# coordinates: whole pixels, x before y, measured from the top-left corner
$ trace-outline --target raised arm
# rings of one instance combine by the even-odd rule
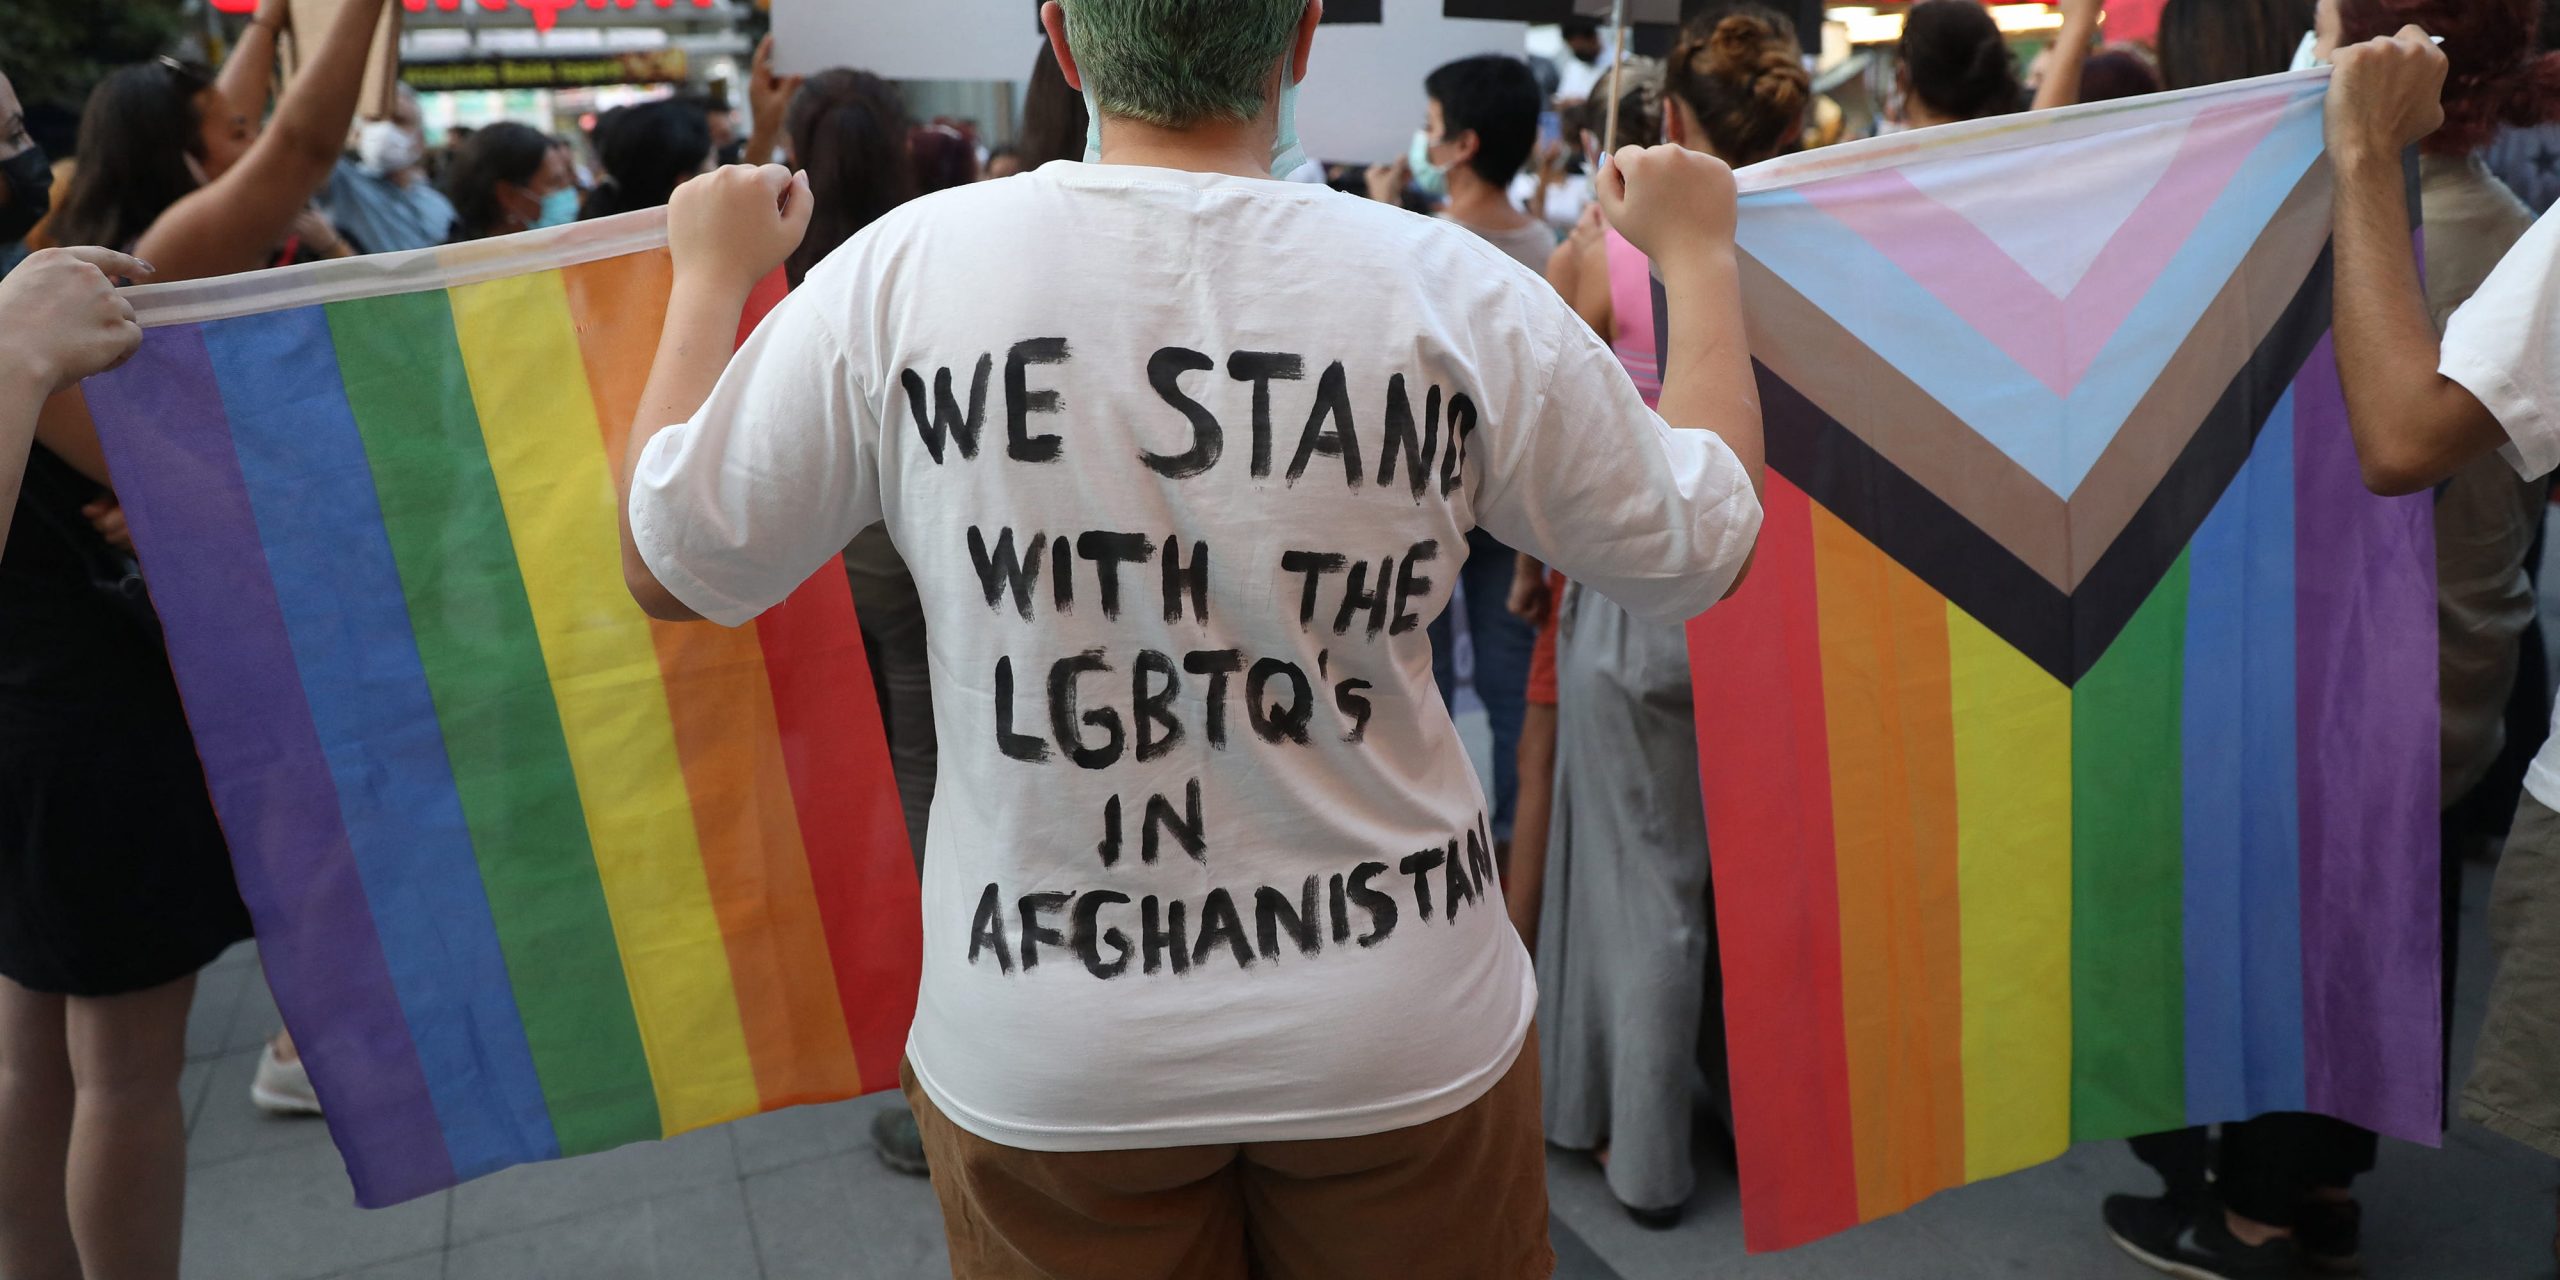
[[[261,0],[254,15],[222,67],[216,81],[217,92],[237,112],[253,123],[264,118],[274,89],[274,70],[278,39],[289,24],[290,0]]]
[[[634,472],[649,442],[663,430],[693,417],[709,398],[730,360],[746,302],[752,289],[784,261],[804,236],[813,207],[805,173],[796,175],[778,165],[724,167],[678,187],[669,205],[670,249],[676,271],[660,341],[617,474],[622,556],[627,586],[646,614],[663,620],[688,621],[701,617],[658,580],[640,553],[634,538],[630,506]]]
[[[1714,430],[1741,460],[1756,493],[1762,485],[1765,453],[1757,385],[1744,330],[1735,236],[1736,195],[1733,175],[1721,160],[1676,146],[1622,149],[1603,166],[1594,188],[1608,222],[1653,261],[1666,289],[1669,342],[1658,413],[1669,426]]]
[[[2079,103],[2083,71],[2098,30],[2104,0],[2062,0],[2063,24],[2052,47],[2046,74],[2036,93],[2031,110],[2043,110]]]
[[[2506,441],[2504,429],[2471,392],[2440,374],[2441,345],[2425,300],[2406,202],[2403,152],[2441,125],[2446,59],[2421,29],[2411,25],[2396,36],[2339,49],[2327,104],[2329,152],[2337,177],[2333,233],[2336,259],[2335,341],[2350,421],[2366,485],[2379,494],[2404,494],[2425,490]]]
[[[757,165],[772,163],[784,136],[790,103],[804,83],[804,76],[778,76],[772,71],[771,58],[774,38],[769,32],[760,41],[753,55],[748,85],[751,131],[744,154],[745,163]]]
[[[234,273],[263,267],[294,221],[326,182],[341,156],[365,72],[365,65],[385,0],[347,0],[284,95],[271,122],[243,158],[220,177],[173,204],[140,239],[135,253],[159,265],[162,279],[176,280]]]

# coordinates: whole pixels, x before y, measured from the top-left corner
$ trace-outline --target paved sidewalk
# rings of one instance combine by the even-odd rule
[[[191,1028],[186,1084],[191,1132],[186,1280],[914,1280],[947,1274],[937,1210],[928,1185],[887,1171],[867,1148],[867,1123],[888,1096],[780,1113],[668,1141],[546,1166],[513,1170],[426,1200],[375,1213],[353,1210],[342,1166],[320,1123],[264,1118],[245,1101],[259,1046],[276,1019],[252,949],[243,946],[205,974]],[[1588,1158],[1555,1152],[1549,1165],[1563,1280],[1667,1280],[1717,1276],[1844,1280],[1945,1280],[2000,1276],[2138,1280],[2149,1274],[2119,1256],[2096,1229],[2096,1203],[2105,1192],[2153,1185],[2120,1144],[2093,1144],[2039,1169],[1939,1197],[1913,1212],[1789,1254],[1745,1258],[1731,1171],[1703,1154],[1704,1184],[1679,1229],[1658,1233],[1638,1228],[1616,1208]],[[2554,1274],[2548,1251],[2560,1166],[2465,1124],[2440,1152],[2387,1143],[2380,1170],[2359,1189],[2367,1207],[2370,1274],[2380,1280],[2541,1280]],[[2488,877],[2476,873],[2470,886],[2458,1044],[2469,1045],[2485,987],[2485,949],[2477,924]]]

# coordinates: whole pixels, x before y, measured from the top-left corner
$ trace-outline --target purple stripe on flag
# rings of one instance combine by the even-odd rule
[[[2302,927],[2307,1106],[2395,1137],[2434,1146],[2440,1139],[2441,1097],[2437,662],[2432,508],[2426,496],[2385,501],[2366,492],[2354,454],[2332,347],[2325,339],[2296,381],[2297,595]]]
[[[456,1181],[411,1034],[400,1008],[347,839],[337,794],[305,699],[201,329],[185,326],[154,330],[124,368],[86,384],[86,393],[167,633],[170,658],[257,932],[268,982],[303,1048],[334,1133],[366,1135],[340,1144],[360,1205],[391,1204],[450,1186]]]

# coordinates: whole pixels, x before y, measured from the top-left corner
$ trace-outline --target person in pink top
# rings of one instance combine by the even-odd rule
[[[1543,867],[1514,865],[1513,892],[1535,895],[1545,1130],[1554,1145],[1604,1154],[1610,1189],[1639,1224],[1669,1227],[1692,1192],[1690,1080],[1703,1030],[1712,1027],[1712,914],[1684,626],[1640,619],[1591,590],[1573,587],[1560,603],[1556,779]],[[1667,65],[1661,98],[1663,139],[1739,167],[1775,156],[1798,136],[1812,92],[1793,26],[1774,12],[1746,4],[1689,27]],[[1659,394],[1651,271],[1645,256],[1613,231],[1588,238],[1579,263],[1557,264],[1579,311],[1612,346],[1647,399]]]

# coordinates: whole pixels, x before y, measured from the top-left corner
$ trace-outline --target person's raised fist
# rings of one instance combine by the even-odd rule
[[[1644,148],[1625,146],[1607,159],[1595,184],[1595,194],[1610,225],[1648,257],[1668,270],[1704,254],[1731,252],[1735,232],[1737,195],[1734,175],[1726,164],[1712,156],[1672,144]]]
[[[704,285],[744,293],[785,262],[804,237],[814,204],[805,177],[779,165],[729,165],[692,179],[676,189],[669,203],[669,243],[678,285]]]
[[[2334,69],[2326,104],[2329,148],[2341,160],[2394,160],[2402,151],[2435,132],[2445,121],[2442,99],[2448,68],[2447,58],[2422,28],[2410,24],[2394,35],[2339,48],[2333,56]]]

